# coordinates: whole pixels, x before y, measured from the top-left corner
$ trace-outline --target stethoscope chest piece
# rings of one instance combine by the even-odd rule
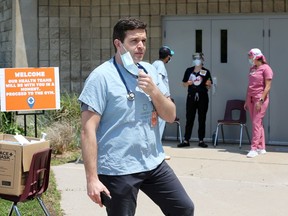
[[[134,93],[130,91],[127,95],[127,99],[130,101],[133,101],[135,98],[135,94]]]

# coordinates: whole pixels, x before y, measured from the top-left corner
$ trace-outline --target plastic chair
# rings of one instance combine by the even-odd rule
[[[40,205],[46,216],[50,215],[41,198],[42,193],[43,193],[47,190],[49,182],[50,168],[51,155],[52,149],[48,148],[35,153],[34,152],[26,181],[23,193],[19,196],[12,195],[0,194],[0,198],[13,202],[10,211],[9,216],[11,216],[14,210],[17,216],[21,216],[21,215],[17,206],[18,202],[25,202],[29,200],[37,199]]]
[[[218,120],[214,141],[214,147],[216,147],[218,138],[219,125],[221,128],[223,143],[225,143],[223,127],[223,125],[239,125],[240,127],[240,135],[239,148],[241,148],[242,144],[243,131],[243,127],[245,127],[249,143],[251,143],[250,138],[246,124],[246,111],[244,108],[245,101],[243,100],[228,100],[226,104],[225,114],[224,115],[224,119],[220,120]],[[241,113],[240,114],[238,119],[233,119],[233,112],[235,111],[239,111]]]
[[[179,138],[181,144],[182,142],[182,134],[181,129],[180,120],[176,115],[176,117],[173,123],[176,123],[177,125],[177,141]],[[172,97],[171,100],[174,104],[175,102],[173,98]]]
[[[181,144],[182,142],[182,134],[181,129],[180,120],[177,116],[174,121],[175,124],[176,122],[177,126],[177,141],[179,138]]]

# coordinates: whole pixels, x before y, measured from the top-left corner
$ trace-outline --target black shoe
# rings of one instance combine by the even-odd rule
[[[190,146],[190,143],[186,141],[183,142],[177,145],[177,147],[185,147]]]
[[[209,146],[203,142],[199,142],[198,146],[203,148],[207,148]]]

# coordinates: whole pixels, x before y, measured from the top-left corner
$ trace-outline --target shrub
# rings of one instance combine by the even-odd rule
[[[46,129],[47,136],[47,140],[51,141],[50,142],[50,144],[54,154],[62,154],[68,150],[69,146],[73,146],[74,139],[78,139],[76,138],[74,133],[73,128],[69,123],[64,120],[65,121],[59,122],[55,122],[50,126]]]
[[[60,108],[59,110],[49,110],[45,111],[43,115],[37,115],[37,130],[46,133],[47,135],[46,139],[50,140],[50,144],[53,150],[53,154],[63,154],[65,151],[77,149],[79,145],[81,124],[80,123],[80,106],[78,102],[78,96],[74,94],[65,93],[61,95]],[[22,128],[23,116],[16,116],[15,112],[0,112],[0,133],[13,134],[19,133],[20,134],[25,135],[23,126]],[[27,115],[26,121],[26,135],[33,137],[35,136],[34,130],[34,115]]]
[[[76,94],[70,94],[66,93],[61,95],[61,102],[60,109],[56,110],[46,111],[42,117],[41,115],[41,131],[47,133],[47,138],[50,142],[54,154],[62,154],[68,150],[72,150],[78,147],[79,143],[80,131],[81,126],[80,123],[80,116],[81,112],[80,110],[80,106],[78,102],[78,98]]]
[[[17,133],[22,134],[24,132],[24,128],[17,124],[16,117],[14,112],[0,112],[0,133],[11,134],[15,134]]]

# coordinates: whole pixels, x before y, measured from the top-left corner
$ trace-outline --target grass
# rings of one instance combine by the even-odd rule
[[[61,191],[58,191],[55,177],[53,172],[51,169],[50,173],[49,186],[46,192],[42,196],[43,201],[49,212],[51,216],[64,216],[64,213],[62,209],[60,204],[61,198]],[[18,207],[21,214],[27,216],[36,216],[34,215],[40,216],[44,214],[37,200],[34,200],[23,203],[18,203]],[[55,166],[67,163],[76,160],[80,154],[79,150],[75,151],[67,152],[62,155],[53,155],[51,162],[51,166]],[[6,200],[0,199],[0,216],[8,215],[12,203]],[[15,212],[11,215],[16,216]]]

